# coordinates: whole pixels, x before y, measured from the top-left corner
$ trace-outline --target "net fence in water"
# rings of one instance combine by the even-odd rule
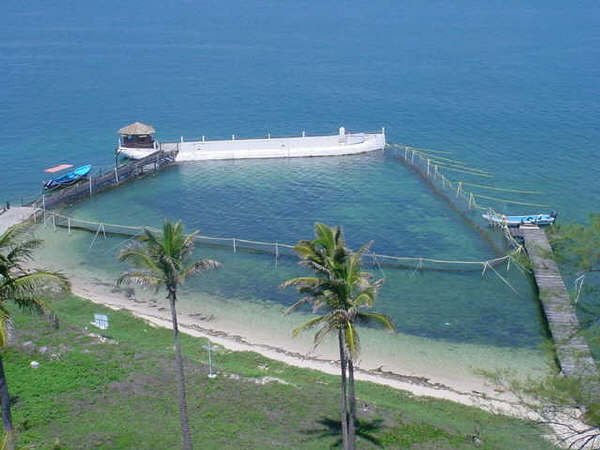
[[[548,206],[539,204],[498,198],[474,192],[470,187],[492,190],[492,191],[519,194],[539,194],[541,192],[500,188],[483,184],[464,181],[467,177],[487,179],[493,176],[490,172],[477,168],[472,167],[461,161],[449,158],[450,152],[427,149],[417,148],[402,144],[389,144],[388,148],[395,152],[396,158],[415,171],[439,194],[475,228],[482,233],[486,231],[480,226],[483,224],[502,232],[509,244],[519,252],[523,251],[522,244],[516,240],[508,228],[507,224],[497,221],[483,221],[481,212],[485,212],[490,218],[500,216],[492,206],[481,204],[480,199],[492,201],[531,206]],[[460,175],[461,181],[451,179],[448,172]]]
[[[424,270],[446,272],[479,272],[483,274],[489,269],[497,273],[494,268],[504,264],[509,268],[515,256],[511,253],[497,258],[480,261],[436,259],[437,258],[393,256],[369,252],[364,255],[364,263],[380,270],[384,267],[417,271]],[[66,229],[69,233],[73,230],[82,230],[93,234],[90,244],[90,249],[100,239],[105,239],[108,235],[134,238],[143,234],[146,229],[158,233],[162,232],[158,228],[143,226],[132,226],[100,222],[71,217],[51,211],[38,210],[34,216],[37,222],[41,223],[46,227]],[[223,248],[229,248],[234,252],[242,252],[268,254],[274,255],[275,263],[282,258],[297,259],[293,245],[277,242],[269,242],[231,237],[220,237],[200,235],[195,235],[195,241],[203,246],[209,246]]]

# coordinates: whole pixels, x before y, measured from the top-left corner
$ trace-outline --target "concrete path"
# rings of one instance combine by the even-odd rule
[[[11,207],[10,209],[6,210],[0,214],[0,235],[4,233],[7,229],[15,225],[23,222],[31,218],[34,213],[35,209],[31,207]]]

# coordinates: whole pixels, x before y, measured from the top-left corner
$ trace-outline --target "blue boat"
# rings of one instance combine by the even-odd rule
[[[88,164],[77,168],[62,175],[58,177],[45,182],[44,185],[44,189],[50,190],[71,185],[86,177],[90,173],[92,166]]]
[[[506,225],[510,227],[517,227],[524,224],[532,224],[540,226],[550,225],[554,223],[557,217],[557,212],[552,212],[549,214],[543,214],[521,215],[510,216],[494,213],[483,214],[483,218],[492,224]]]

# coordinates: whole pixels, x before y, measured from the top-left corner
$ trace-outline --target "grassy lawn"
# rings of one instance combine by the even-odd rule
[[[19,433],[19,448],[54,449],[100,448],[170,449],[180,447],[179,427],[170,330],[154,328],[127,313],[107,310],[82,299],[72,297],[51,302],[61,321],[57,331],[45,319],[13,311],[18,338],[12,347],[4,351],[6,371],[13,400],[13,418]],[[198,449],[319,449],[335,447],[338,442],[339,381],[336,377],[309,370],[294,368],[249,352],[230,352],[220,349],[216,355],[218,378],[208,379],[206,340],[183,335],[190,416],[195,445]],[[423,449],[543,449],[554,448],[539,436],[544,431],[526,422],[490,414],[450,402],[422,398],[374,384],[360,382],[356,385],[361,422],[358,448]],[[89,324],[94,313],[107,312],[111,326],[103,340]],[[29,367],[33,359],[41,364],[36,370]],[[482,442],[477,447],[472,435],[478,435]]]

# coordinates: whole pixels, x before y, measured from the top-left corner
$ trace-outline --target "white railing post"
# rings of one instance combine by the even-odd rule
[[[235,254],[237,250],[236,245],[236,239],[234,238],[232,239],[233,247],[233,251]]]

